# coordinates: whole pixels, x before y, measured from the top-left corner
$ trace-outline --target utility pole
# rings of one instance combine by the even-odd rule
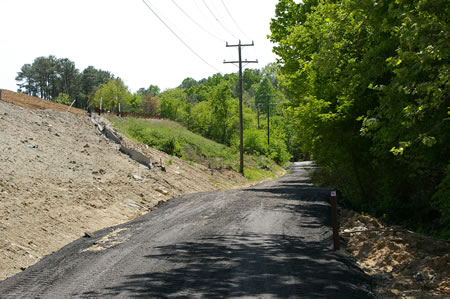
[[[260,103],[256,105],[257,109],[257,127],[259,131],[260,128],[260,109],[261,105]]]
[[[239,39],[239,43],[234,45],[229,45],[227,41],[226,47],[238,47],[238,51],[239,59],[238,61],[224,61],[224,63],[239,63],[239,108],[240,130],[240,173],[244,175],[244,160],[243,137],[243,110],[242,106],[243,98],[243,89],[242,66],[242,53],[241,48],[247,46],[254,46],[254,41],[250,44],[242,44]],[[258,63],[258,60],[252,61],[245,60],[244,63]]]
[[[267,96],[267,132],[268,142],[268,146],[270,146],[270,96]]]

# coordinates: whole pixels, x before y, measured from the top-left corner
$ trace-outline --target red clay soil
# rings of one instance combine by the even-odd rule
[[[55,111],[64,112],[70,112],[74,114],[82,115],[86,115],[88,113],[84,110],[72,107],[69,110],[69,106],[53,102],[36,97],[3,89],[0,89],[0,100],[11,103],[26,108],[36,110],[45,110],[50,109]]]

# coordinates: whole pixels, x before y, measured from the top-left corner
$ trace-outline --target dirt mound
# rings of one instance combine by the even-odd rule
[[[90,119],[82,109],[80,114],[74,114],[78,109],[70,109],[71,113],[48,110],[30,110],[0,100],[0,279],[4,279],[35,263],[45,256],[89,232],[128,221],[152,210],[158,203],[179,195],[188,193],[229,188],[234,185],[246,182],[243,177],[234,172],[222,173],[216,171],[213,176],[206,167],[192,163],[188,163],[148,147],[126,140],[127,144],[140,147],[156,161],[161,161],[165,166],[165,171],[158,167],[151,169],[130,159],[127,155],[119,152],[119,145],[107,139],[98,133]],[[58,105],[44,100],[33,102],[26,96],[19,96],[13,98],[20,105],[42,109],[49,107],[55,109]],[[10,93],[2,90],[2,99],[11,100]]]
[[[346,249],[351,252],[365,272],[372,276],[377,284],[377,295],[381,298],[391,298],[395,297],[410,298],[428,298],[432,297],[449,298],[450,294],[450,243],[445,241],[435,239],[409,231],[400,227],[391,227],[383,225],[380,221],[373,217],[366,215],[361,215],[351,210],[342,210],[341,217],[342,221],[340,232],[346,241]]]
[[[65,112],[70,112],[74,114],[85,115],[88,113],[84,110],[72,107],[69,110],[69,106],[53,102],[36,97],[31,96],[21,93],[13,92],[8,90],[0,89],[0,100],[14,104],[25,108],[34,109],[44,110],[49,109],[56,111]]]

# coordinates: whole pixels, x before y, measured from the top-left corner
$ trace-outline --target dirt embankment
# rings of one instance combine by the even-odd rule
[[[151,169],[132,160],[118,150],[119,146],[99,134],[84,110],[69,109],[72,113],[49,110],[30,110],[0,100],[0,281],[35,263],[45,256],[89,232],[124,222],[137,217],[151,210],[160,202],[179,195],[194,192],[223,189],[245,182],[244,178],[234,172],[222,173],[216,172],[212,175],[208,168],[194,163],[188,163],[153,149],[126,140],[127,144],[133,144],[141,147],[146,154],[151,155],[154,161],[162,161],[166,167],[166,171],[156,167]],[[55,109],[56,104],[43,100],[44,107],[27,96],[16,94],[19,105],[26,107]],[[14,93],[3,90],[2,97],[14,101]],[[67,111],[67,106],[62,105],[59,111]]]
[[[32,109],[43,110],[50,109],[55,111],[64,112],[70,111],[72,114],[83,115],[87,115],[87,112],[84,110],[72,107],[67,106],[63,104],[56,103],[39,98],[20,93],[15,92],[3,89],[0,89],[0,100],[6,102],[14,104],[25,108]]]
[[[400,227],[385,226],[374,217],[361,215],[353,211],[343,210],[341,214],[341,225],[340,232],[346,242],[346,250],[353,254],[357,262],[366,273],[375,279],[377,298],[450,298],[450,242],[438,240],[409,231]]]

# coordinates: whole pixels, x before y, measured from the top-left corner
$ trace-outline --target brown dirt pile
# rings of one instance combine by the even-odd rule
[[[432,297],[445,298],[450,297],[450,243],[425,236],[397,227],[386,226],[374,217],[361,215],[353,211],[343,209],[341,213],[341,224],[340,233],[346,241],[346,248],[355,258],[364,271],[375,279],[377,298],[428,298]]]
[[[84,110],[72,107],[67,106],[62,104],[56,103],[49,101],[36,97],[30,96],[22,93],[18,93],[7,90],[0,90],[0,96],[1,94],[0,100],[14,104],[25,108],[43,110],[50,109],[55,111],[66,112],[68,111],[74,114],[87,115],[87,112]]]
[[[156,167],[151,170],[119,152],[119,146],[98,134],[93,124],[85,112],[78,114],[48,110],[30,110],[0,100],[0,281],[35,263],[45,256],[89,232],[128,221],[150,211],[160,202],[179,195],[194,192],[223,189],[245,182],[243,177],[234,172],[221,173],[216,171],[212,176],[209,168],[193,163],[188,163],[143,145],[134,144],[153,157],[154,161],[162,161],[166,167],[166,171]],[[40,106],[26,97],[19,97],[24,100],[23,106],[29,107]],[[169,159],[174,162],[170,166],[167,162]],[[126,140],[127,144],[133,144],[133,141]],[[68,110],[66,105],[62,111]]]

